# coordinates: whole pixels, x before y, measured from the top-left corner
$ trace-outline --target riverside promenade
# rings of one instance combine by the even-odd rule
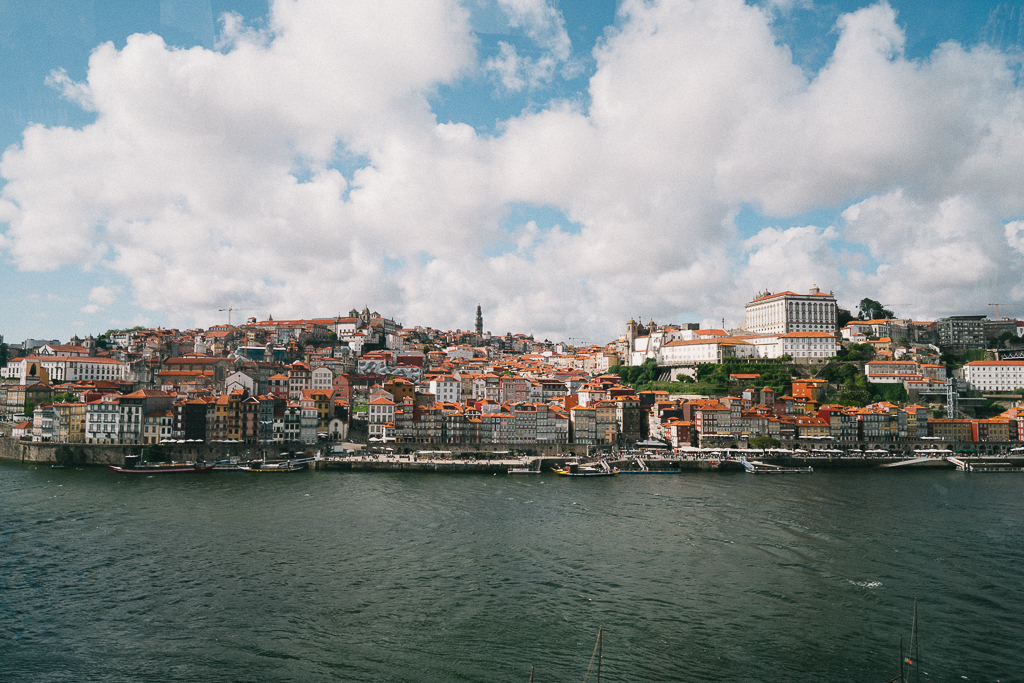
[[[334,455],[332,446],[291,444],[245,445],[203,444],[169,445],[165,447],[167,457],[177,461],[225,460],[231,457],[242,459],[265,457],[275,460],[317,457],[315,468],[320,470],[438,472],[491,474],[506,473],[512,468],[529,468],[547,472],[575,458],[585,461],[601,457],[625,473],[672,473],[712,471],[742,471],[741,457],[783,467],[811,467],[815,469],[855,469],[876,468],[897,470],[930,468],[947,469],[956,467],[945,458],[955,456],[968,462],[996,461],[1017,467],[1024,467],[1024,453],[1011,450],[1013,444],[1003,444],[1004,452],[992,454],[968,453],[958,450],[935,448],[908,452],[823,450],[810,452],[782,449],[767,452],[750,449],[695,449],[677,452],[632,451],[615,453],[587,453],[587,447],[576,444],[547,445],[548,453],[515,453],[511,449],[524,447],[511,445],[501,450],[481,451],[477,446],[464,446],[462,451],[421,450],[403,454],[350,449]],[[61,444],[35,442],[0,436],[0,461],[55,463],[55,451]],[[138,454],[142,447],[138,445],[100,445],[68,444],[81,452],[80,465],[122,464],[126,455]],[[434,448],[453,448],[447,445],[422,444]],[[530,449],[542,450],[527,444]]]
[[[433,472],[489,474],[507,474],[511,468],[538,470],[543,473],[562,466],[574,456],[564,454],[559,457],[518,457],[486,458],[408,454],[402,455],[359,452],[351,455],[327,457],[317,462],[317,469],[343,471]],[[636,474],[660,474],[714,472],[743,472],[744,467],[739,457],[705,454],[682,455],[672,454],[631,453],[627,455],[609,456],[604,459],[623,473]],[[763,456],[755,453],[745,453],[747,459],[786,468],[809,467],[816,469],[956,469],[955,465],[942,456],[916,457],[892,456],[888,457],[835,455],[828,457]],[[998,460],[1009,465],[1024,466],[1024,458],[1016,457],[994,458],[990,456],[983,460]],[[964,458],[969,461],[977,461],[981,458]]]

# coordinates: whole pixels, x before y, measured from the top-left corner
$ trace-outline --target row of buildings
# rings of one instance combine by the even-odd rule
[[[837,353],[842,335],[835,329],[839,311],[833,296],[814,289],[808,294],[764,293],[749,303],[743,330],[701,329],[696,325],[644,325],[630,320],[625,336],[608,345],[574,348],[521,335],[493,336],[484,330],[479,309],[474,330],[440,331],[422,327],[407,328],[366,308],[341,316],[303,320],[255,320],[203,330],[131,330],[104,337],[40,342],[0,369],[0,410],[19,421],[19,432],[38,440],[106,444],[155,444],[169,441],[313,444],[322,439],[363,438],[382,443],[491,444],[626,444],[652,437],[680,446],[724,439],[741,440],[759,436],[824,439],[839,443],[934,437],[965,433],[964,421],[931,419],[923,406],[879,403],[859,409],[824,404],[821,380],[798,380],[791,395],[776,396],[770,389],[748,390],[738,397],[670,397],[662,391],[636,392],[607,371],[622,363],[639,364],[649,359],[666,366],[692,366],[738,358],[828,359]],[[863,365],[868,381],[931,388],[947,383],[946,369],[924,350],[895,359],[880,348],[879,358]],[[982,391],[1012,391],[1024,385],[1024,361],[975,361],[957,372],[965,387]],[[901,333],[900,321],[855,321],[848,332],[869,338]],[[983,440],[1003,433],[1003,426],[972,420],[970,437]]]

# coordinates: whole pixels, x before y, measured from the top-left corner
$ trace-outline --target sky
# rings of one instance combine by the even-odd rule
[[[0,0],[0,333],[6,341],[67,338],[137,325],[190,328],[243,319],[335,316],[365,306],[406,324],[470,330],[480,303],[487,331],[604,344],[623,333],[628,318],[732,327],[743,322],[743,305],[762,291],[831,291],[847,309],[869,296],[904,317],[925,320],[952,314],[995,314],[989,303],[1004,302],[1005,315],[1024,315],[1009,303],[1024,301],[1024,89],[1021,82],[1024,7],[1015,3],[960,0],[866,2],[793,0],[375,0]]]

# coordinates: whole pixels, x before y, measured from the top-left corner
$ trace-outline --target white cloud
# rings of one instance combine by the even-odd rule
[[[504,87],[513,92],[519,92],[526,84],[526,80],[521,73],[524,69],[520,62],[515,46],[503,41],[499,41],[499,54],[488,59],[485,64],[485,69],[496,73]]]
[[[532,89],[550,81],[558,70],[564,78],[571,79],[580,74],[580,66],[572,60],[572,47],[561,12],[548,4],[546,0],[498,0],[498,4],[506,14],[510,28],[521,29],[540,53],[535,57],[519,55],[516,46],[504,41],[499,41],[499,54],[488,59],[483,65],[485,71],[493,71],[506,89],[516,93],[528,86]]]
[[[45,82],[49,86],[54,88],[66,99],[77,104],[86,111],[94,111],[94,105],[91,98],[91,94],[88,87],[84,84],[73,81],[64,68],[60,68],[52,71],[47,77]]]
[[[459,122],[438,124],[426,98],[438,87],[478,68],[466,12],[456,2],[380,3],[278,0],[266,31],[256,32],[229,18],[220,40],[222,51],[169,49],[158,36],[132,36],[123,51],[104,44],[93,53],[86,83],[52,77],[65,95],[96,110],[96,122],[80,130],[32,126],[1,161],[0,221],[8,223],[0,245],[24,270],[103,265],[128,278],[136,301],[178,325],[219,320],[218,308],[254,309],[276,317],[335,313],[365,302],[406,322],[468,328],[478,300],[491,331],[532,330],[546,336],[588,335],[595,342],[617,335],[627,317],[741,320],[743,303],[762,287],[834,290],[848,305],[863,297],[917,302],[914,316],[932,316],[975,307],[1024,280],[1019,221],[1024,212],[1024,100],[1009,59],[990,49],[943,45],[925,60],[908,60],[893,9],[881,3],[840,18],[836,51],[819,74],[805,75],[773,33],[774,12],[733,0],[623,1],[615,28],[598,45],[588,105],[553,101],[503,123],[492,137]],[[527,89],[569,64],[571,51],[561,14],[545,2],[508,1],[500,5],[551,62],[526,62],[511,46],[492,64],[511,89]],[[744,203],[779,217],[821,208],[847,209],[835,226],[777,223],[744,240],[733,222]],[[545,231],[530,223],[508,233],[501,228],[510,204],[555,207],[573,223]],[[332,169],[339,156],[359,160],[353,172]],[[113,302],[89,301],[94,313]],[[486,256],[505,243],[509,253]]]
[[[571,53],[571,42],[566,31],[564,19],[560,11],[548,4],[546,0],[498,0],[499,4],[506,13],[513,28],[522,28],[531,39],[540,47],[552,53],[554,58],[561,61],[568,59]]]
[[[121,291],[119,287],[113,287],[101,285],[91,288],[88,299],[90,303],[80,309],[83,312],[92,315],[99,313],[116,301]]]
[[[115,302],[118,296],[120,290],[116,287],[100,286],[96,286],[91,288],[89,296],[89,302],[104,306],[108,306]]]

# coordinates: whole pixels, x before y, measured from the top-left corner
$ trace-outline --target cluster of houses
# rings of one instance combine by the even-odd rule
[[[764,436],[782,439],[826,439],[837,443],[926,438],[965,440],[1018,440],[1021,434],[1014,410],[990,420],[932,419],[925,406],[878,403],[857,409],[822,403],[827,382],[811,379],[794,381],[791,394],[778,396],[771,388],[754,389],[758,376],[736,376],[751,385],[737,397],[670,396],[660,391],[635,391],[609,370],[649,362],[683,370],[736,358],[788,358],[810,362],[835,357],[842,340],[878,342],[897,336],[906,346],[876,345],[876,359],[862,365],[866,380],[877,384],[898,383],[924,393],[942,391],[949,381],[932,340],[969,344],[991,332],[977,315],[929,323],[887,320],[853,321],[838,331],[835,298],[814,288],[807,294],[764,292],[749,303],[743,329],[702,329],[692,324],[659,326],[628,321],[625,335],[605,346],[570,347],[519,334],[496,336],[484,331],[479,307],[475,330],[441,331],[423,327],[408,328],[367,308],[343,316],[298,320],[256,320],[202,330],[136,329],[93,338],[26,344],[0,372],[0,414],[16,424],[12,435],[42,441],[94,444],[227,443],[304,443],[351,438],[382,443],[487,444],[627,444],[653,437],[677,447]],[[1012,391],[1024,386],[1024,361],[988,360],[969,363],[957,374],[964,387],[981,391]]]
[[[12,435],[39,441],[94,444],[227,443],[304,443],[346,439],[353,428],[357,439],[435,443],[614,443],[620,436],[612,404],[601,404],[580,388],[617,362],[602,346],[572,350],[561,344],[537,343],[528,335],[493,336],[479,328],[474,332],[408,328],[366,310],[331,319],[255,321],[203,330],[135,330],[113,334],[102,340],[73,338],[69,344],[46,342],[29,349],[0,370],[0,413],[16,422]],[[620,378],[605,375],[605,385]]]

